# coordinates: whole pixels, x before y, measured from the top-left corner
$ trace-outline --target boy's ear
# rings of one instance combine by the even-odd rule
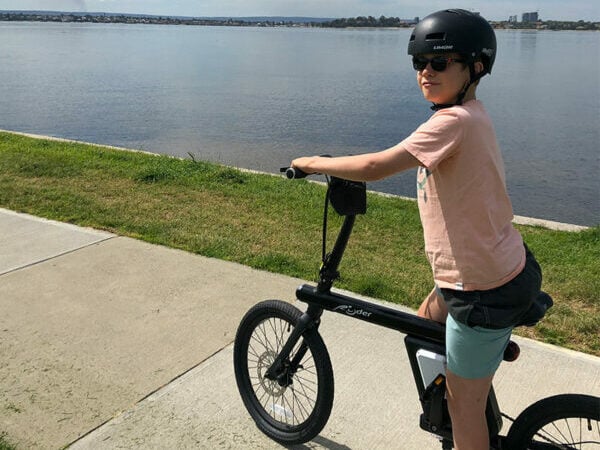
[[[474,69],[476,74],[477,74],[481,73],[484,69],[484,66],[482,62],[480,61],[476,61],[474,64]]]

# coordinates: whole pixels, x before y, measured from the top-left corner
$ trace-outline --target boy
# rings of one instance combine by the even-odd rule
[[[307,173],[321,173],[358,181],[377,180],[411,168],[417,168],[418,204],[424,231],[426,253],[432,267],[435,287],[421,305],[417,314],[446,324],[447,368],[447,399],[452,422],[455,448],[459,450],[489,450],[489,441],[485,412],[487,395],[513,328],[538,294],[541,286],[541,271],[533,256],[526,248],[519,233],[512,225],[512,206],[506,190],[504,168],[491,120],[475,94],[480,78],[491,71],[496,55],[496,36],[488,22],[478,15],[464,10],[443,10],[430,15],[417,24],[410,38],[408,53],[412,56],[418,84],[425,98],[433,103],[434,115],[403,142],[381,152],[338,158],[307,157],[295,159],[291,165]]]

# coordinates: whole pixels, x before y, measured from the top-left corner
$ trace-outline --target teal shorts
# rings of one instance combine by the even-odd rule
[[[503,359],[504,351],[509,341],[513,327],[498,329],[493,329],[478,327],[470,327],[455,320],[448,314],[446,324],[446,350],[447,368],[453,373],[461,377],[471,379],[482,378],[494,374]]]

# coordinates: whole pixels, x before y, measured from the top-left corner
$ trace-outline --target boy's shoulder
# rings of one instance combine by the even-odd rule
[[[449,135],[460,135],[464,136],[464,133],[470,134],[472,130],[476,129],[481,131],[486,130],[493,130],[493,124],[491,119],[482,103],[477,100],[471,100],[462,105],[457,105],[437,111],[425,125],[425,129],[432,130]]]
[[[461,105],[456,105],[450,108],[438,111],[446,120],[452,120],[452,119],[467,123],[473,121],[478,122],[482,120],[489,121],[489,116],[482,102],[478,100],[471,100]]]

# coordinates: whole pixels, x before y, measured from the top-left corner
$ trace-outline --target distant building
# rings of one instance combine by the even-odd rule
[[[538,12],[528,12],[522,14],[522,22],[526,23],[531,22],[536,22],[539,20],[538,17]]]
[[[511,15],[513,16],[509,16],[508,22],[511,23],[517,23],[518,21],[518,16],[516,15]]]
[[[413,25],[417,24],[420,20],[419,21],[419,17],[416,17],[412,19],[398,19],[399,23],[403,25]]]

